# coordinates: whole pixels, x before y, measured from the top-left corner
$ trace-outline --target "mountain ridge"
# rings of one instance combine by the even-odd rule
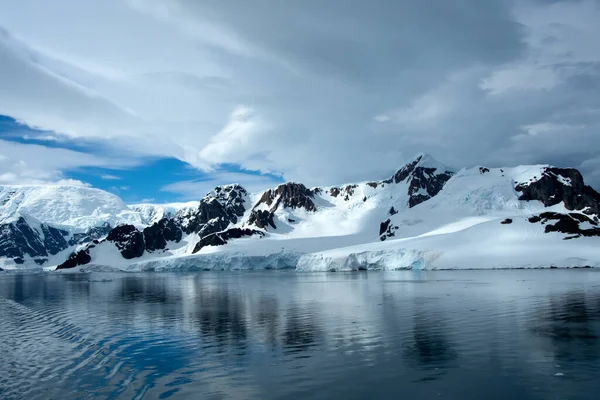
[[[177,209],[152,205],[131,207],[136,223],[119,222],[101,237],[96,236],[78,242],[60,264],[58,269],[79,268],[83,265],[109,265],[122,269],[161,269],[184,265],[188,268],[294,268],[306,270],[311,262],[318,269],[438,268],[446,265],[445,256],[453,252],[430,238],[444,235],[447,241],[478,229],[489,229],[497,235],[509,234],[524,238],[524,243],[532,248],[549,238],[553,240],[576,239],[569,248],[588,255],[587,246],[580,250],[580,243],[599,240],[598,215],[600,196],[594,189],[584,184],[583,178],[577,170],[541,165],[502,168],[472,167],[455,172],[426,154],[419,154],[396,171],[390,178],[335,186],[309,188],[298,182],[288,182],[258,193],[250,193],[238,184],[218,186],[196,203]],[[370,257],[378,253],[395,256],[386,261],[380,257],[376,263]],[[600,262],[591,258],[580,257],[579,265]]]

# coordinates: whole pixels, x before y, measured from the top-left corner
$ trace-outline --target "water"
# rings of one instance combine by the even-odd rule
[[[180,274],[0,275],[0,399],[52,399],[75,398],[128,399],[324,399],[407,398],[430,399],[597,399],[600,386],[600,271],[584,270],[476,271],[305,274],[272,271],[260,272]]]

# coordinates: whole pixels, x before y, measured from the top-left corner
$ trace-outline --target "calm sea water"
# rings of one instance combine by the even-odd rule
[[[74,398],[127,399],[368,399],[384,398],[433,399],[600,399],[600,271],[582,270],[402,272],[307,274],[271,271],[265,272],[176,274],[0,275],[0,399],[55,399]]]

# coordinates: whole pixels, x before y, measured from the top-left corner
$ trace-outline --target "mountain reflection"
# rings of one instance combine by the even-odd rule
[[[553,347],[556,359],[562,361],[584,360],[594,361],[600,359],[599,325],[600,321],[600,295],[587,296],[584,291],[570,291],[559,297],[552,297],[544,307],[536,311],[536,318],[532,319],[534,326],[530,328],[530,332],[536,336],[548,338]]]
[[[201,281],[196,281],[196,297],[192,300],[193,304],[192,312],[188,315],[193,325],[197,326],[202,337],[206,348],[215,347],[220,353],[230,346],[234,347],[241,355],[245,352],[248,333],[247,321],[245,317],[246,305],[240,294],[230,289],[228,285],[210,286],[203,286]]]
[[[284,347],[288,352],[293,353],[305,352],[316,345],[320,338],[321,334],[319,327],[313,320],[314,316],[310,304],[305,309],[294,304],[287,311],[286,323],[282,338],[282,343]]]
[[[422,302],[415,302],[414,321],[413,331],[408,342],[404,347],[403,356],[409,365],[423,369],[430,369],[448,367],[457,358],[457,354],[452,344],[447,336],[449,330],[440,314],[435,312],[436,310],[432,305]]]

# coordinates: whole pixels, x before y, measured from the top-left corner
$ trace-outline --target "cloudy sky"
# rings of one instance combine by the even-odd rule
[[[52,0],[0,0],[0,183],[81,182],[116,192],[129,201],[195,199],[214,185],[236,181],[255,191],[283,180],[300,181],[312,186],[386,177],[417,152],[426,152],[450,166],[507,166],[528,163],[547,163],[580,168],[589,184],[600,187],[600,0],[301,0]]]

